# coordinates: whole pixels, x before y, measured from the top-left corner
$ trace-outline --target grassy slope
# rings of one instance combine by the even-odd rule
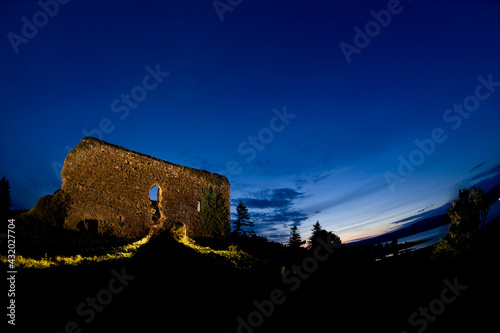
[[[230,295],[226,305],[248,298],[253,294],[251,282],[257,272],[251,269],[252,264],[259,262],[243,252],[216,251],[206,247],[198,246],[187,240],[178,241],[169,236],[159,236],[138,248],[136,254],[129,258],[118,256],[111,260],[83,260],[77,265],[54,265],[47,269],[20,269],[17,278],[17,290],[16,301],[18,305],[18,327],[25,325],[38,331],[62,331],[67,321],[76,321],[83,330],[94,332],[106,328],[129,330],[134,323],[142,322],[146,325],[154,323],[151,327],[181,321],[184,327],[194,326],[201,327],[202,322],[191,318],[205,318],[208,322],[202,325],[215,324],[213,318],[230,320],[237,314],[227,310],[225,306],[220,308],[213,304]],[[128,275],[136,276],[123,291],[113,297],[113,301],[90,323],[83,322],[87,317],[78,316],[75,308],[89,297],[95,297],[101,289],[106,288],[111,278],[113,268],[120,273],[123,267]],[[251,288],[244,287],[246,280]],[[232,293],[232,288],[237,288],[236,292]],[[280,276],[277,269],[276,276]]]

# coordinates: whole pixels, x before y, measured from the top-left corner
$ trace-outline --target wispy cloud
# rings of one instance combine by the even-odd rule
[[[296,225],[298,226],[303,221],[307,219],[308,215],[301,212],[302,211],[285,210],[280,210],[270,213],[253,213],[252,216],[257,218],[260,222],[265,223],[279,223],[287,226],[290,224],[291,226]]]
[[[387,190],[387,184],[385,180],[381,177],[377,177],[364,185],[333,199],[325,203],[323,208],[331,208],[343,204],[369,196],[380,191]]]
[[[485,178],[487,178],[495,176],[500,173],[500,164],[498,164],[494,166],[485,171],[479,173],[473,176],[466,179],[466,182],[471,183],[476,182]],[[471,171],[476,170],[480,168],[484,165],[486,161],[483,162],[472,169],[471,170]]]
[[[472,168],[469,172],[472,172],[480,168],[486,164],[488,160],[486,160],[482,162]]]
[[[260,209],[267,208],[280,208],[278,209],[289,208],[292,204],[293,200],[300,198],[304,196],[304,194],[293,189],[289,188],[281,188],[277,189],[271,189],[263,190],[258,192],[252,193],[250,197],[235,199],[231,201],[236,204],[241,201],[249,208],[256,208]]]
[[[334,170],[329,170],[325,172],[318,172],[312,173],[297,177],[295,181],[296,186],[300,189],[302,189],[304,185],[314,185],[326,179],[332,175],[336,173],[336,171]]]

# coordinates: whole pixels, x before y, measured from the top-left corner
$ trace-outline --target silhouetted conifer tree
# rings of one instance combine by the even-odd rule
[[[244,230],[243,228],[243,233],[247,236],[251,236],[255,235],[255,233],[253,229],[254,227],[254,222],[250,220],[245,221],[243,224],[245,228]]]
[[[300,248],[304,243],[305,245],[305,241],[302,241],[300,233],[297,226],[292,226],[291,228],[290,235],[288,243],[288,247],[291,248]]]
[[[318,244],[318,239],[321,239],[326,242],[328,241],[332,243],[340,245],[341,241],[340,237],[333,233],[322,228],[318,220],[313,226],[312,233],[309,239],[309,244],[310,248],[314,248],[319,245]]]
[[[240,201],[237,206],[236,210],[237,218],[233,223],[234,225],[234,229],[233,233],[235,236],[239,236],[243,234],[242,226],[244,226],[245,220],[249,220],[248,209],[244,204]]]

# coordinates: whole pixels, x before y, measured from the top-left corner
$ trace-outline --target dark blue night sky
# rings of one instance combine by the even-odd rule
[[[121,1],[45,0],[41,1],[0,1],[0,114],[0,177],[6,176],[11,185],[13,208],[31,208],[40,196],[51,194],[61,186],[60,170],[66,154],[87,134],[164,160],[227,175],[231,183],[232,209],[241,199],[248,207],[259,234],[282,242],[294,224],[306,238],[316,220],[346,241],[390,231],[395,222],[449,202],[460,188],[500,172],[500,1],[365,0],[299,1],[228,0],[214,1]]]

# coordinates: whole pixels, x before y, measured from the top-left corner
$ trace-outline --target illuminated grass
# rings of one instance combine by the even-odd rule
[[[137,251],[140,247],[148,242],[150,238],[150,235],[133,243],[113,248],[107,254],[98,256],[89,256],[83,257],[79,255],[68,257],[57,256],[54,258],[45,256],[44,258],[38,260],[24,257],[22,255],[16,254],[16,258],[14,265],[17,269],[18,267],[29,268],[47,268],[56,266],[67,265],[77,266],[83,263],[99,262],[117,260],[127,258],[131,258]],[[7,256],[3,255],[0,258],[1,262],[8,264]]]
[[[67,265],[68,266],[76,266],[84,263],[88,263],[110,261],[130,258],[135,255],[139,248],[145,244],[150,240],[150,235],[133,243],[111,248],[108,253],[103,255],[87,256],[76,255],[67,257],[63,256],[48,257],[47,255],[40,259],[34,259],[17,254],[14,264],[15,268],[29,268],[40,269]],[[214,258],[218,261],[232,266],[238,269],[245,270],[250,269],[258,260],[249,254],[243,251],[215,250],[209,247],[197,245],[189,237],[176,238],[177,241],[203,255]],[[6,264],[10,264],[6,255],[0,255],[0,261]]]
[[[244,270],[251,268],[253,263],[257,261],[254,257],[247,253],[243,251],[215,250],[209,247],[201,246],[196,244],[189,238],[185,236],[181,238],[175,238],[178,242],[194,250],[203,255],[213,256],[218,259],[226,263],[229,263],[236,268]]]

